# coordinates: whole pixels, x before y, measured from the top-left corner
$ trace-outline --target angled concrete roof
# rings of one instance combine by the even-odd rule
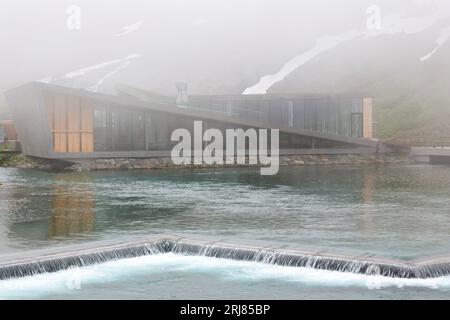
[[[339,135],[283,126],[276,126],[269,123],[229,116],[225,114],[212,111],[178,107],[175,102],[171,98],[162,96],[158,101],[152,100],[153,101],[144,100],[144,97],[138,97],[131,95],[126,97],[124,96],[111,95],[94,92],[83,89],[78,89],[38,82],[33,82],[11,90],[6,94],[11,93],[19,94],[22,89],[33,87],[39,90],[47,90],[64,94],[87,97],[99,101],[109,102],[116,105],[124,105],[161,112],[177,115],[190,117],[196,119],[210,120],[255,128],[278,129],[282,132],[331,141],[363,147],[377,147],[378,141],[359,138],[341,136]]]

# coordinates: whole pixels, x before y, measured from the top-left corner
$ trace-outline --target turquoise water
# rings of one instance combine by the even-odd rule
[[[19,279],[0,281],[0,299],[446,299],[450,298],[450,277],[423,280],[419,279],[397,279],[301,268],[282,267],[258,263],[199,257],[178,256],[173,254],[165,254],[122,260],[81,268]]]
[[[409,165],[381,167],[282,167],[278,176],[260,176],[258,169],[123,171],[80,173],[50,173],[41,171],[0,168],[0,254],[100,239],[113,239],[157,233],[171,233],[225,240],[236,243],[266,244],[305,249],[323,249],[346,253],[366,253],[406,259],[450,252],[450,166]],[[122,261],[131,264],[118,273],[112,262],[111,271],[98,275],[99,266],[84,268],[82,272],[95,274],[86,278],[80,290],[66,290],[61,279],[69,271],[19,280],[1,281],[0,297],[123,298],[203,298],[251,297],[258,298],[351,298],[382,298],[447,297],[447,279],[429,280],[425,283],[392,283],[392,279],[382,279],[381,289],[372,289],[372,279],[362,276],[305,269],[293,270],[281,267],[256,265],[248,262],[218,262],[208,258],[168,257],[136,258],[145,268],[133,268],[133,261]],[[30,284],[17,291],[8,286],[17,286],[19,282]],[[55,287],[41,284],[46,281],[54,283]],[[205,268],[192,268],[202,262]],[[261,278],[261,272],[272,276]]]

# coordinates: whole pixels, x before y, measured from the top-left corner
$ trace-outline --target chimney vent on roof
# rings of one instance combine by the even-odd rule
[[[178,92],[177,99],[176,101],[178,106],[186,106],[189,100],[188,98],[187,87],[187,83],[185,82],[178,82],[177,81],[176,86]]]

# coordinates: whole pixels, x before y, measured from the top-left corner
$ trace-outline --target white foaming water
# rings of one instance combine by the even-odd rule
[[[98,284],[114,285],[114,282],[126,281],[130,278],[154,274],[164,274],[168,272],[174,272],[187,277],[191,274],[208,274],[225,280],[249,282],[272,281],[288,282],[294,285],[298,282],[299,287],[357,287],[374,290],[391,287],[403,288],[408,287],[419,287],[431,289],[450,289],[450,277],[445,277],[430,279],[403,279],[378,276],[370,276],[340,272],[291,267],[284,267],[253,262],[240,261],[194,256],[185,256],[168,253],[121,260],[80,268],[16,279],[0,281],[0,299],[31,298],[69,294],[71,290],[78,290],[82,293],[83,287]]]

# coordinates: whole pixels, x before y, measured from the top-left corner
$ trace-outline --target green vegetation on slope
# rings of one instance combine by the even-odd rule
[[[372,96],[374,100],[374,112],[375,132],[376,138],[387,139],[402,136],[422,135],[431,137],[436,136],[450,136],[450,61],[448,57],[450,53],[450,43],[440,48],[430,60],[421,63],[420,58],[435,46],[433,40],[434,34],[430,35],[425,34],[416,36],[381,37],[370,41],[356,41],[340,46],[317,57],[306,65],[301,67],[271,89],[273,93],[293,92],[331,94],[347,94],[359,96]]]

